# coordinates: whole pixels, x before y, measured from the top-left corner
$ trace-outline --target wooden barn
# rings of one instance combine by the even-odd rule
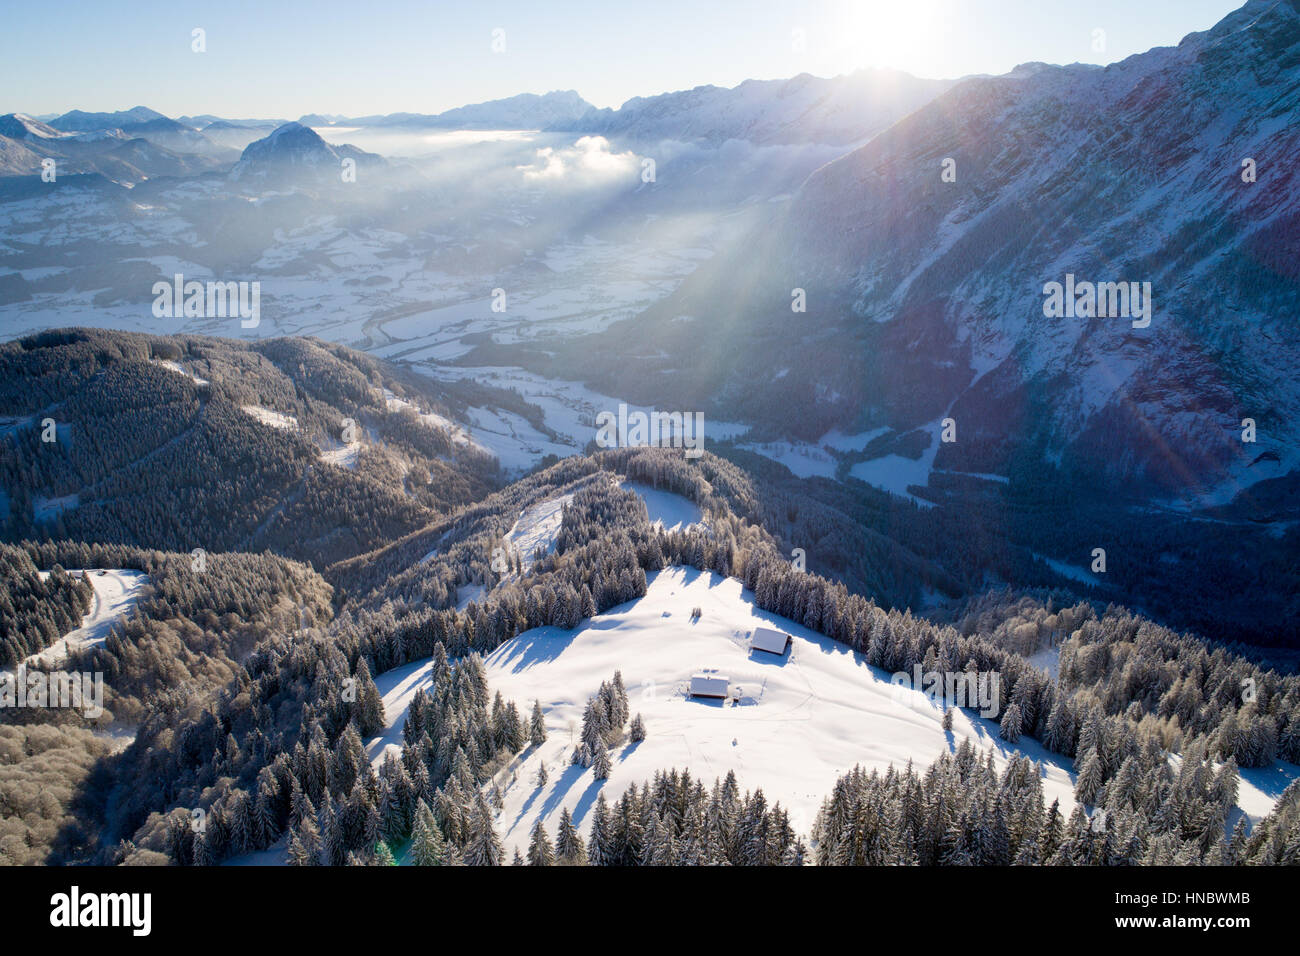
[[[755,628],[751,637],[751,649],[761,651],[780,656],[785,654],[792,644],[792,639],[790,635],[773,629],[759,626]]]
[[[690,680],[689,696],[693,697],[717,699],[726,699],[729,695],[729,677],[713,673],[699,673],[692,676]]]

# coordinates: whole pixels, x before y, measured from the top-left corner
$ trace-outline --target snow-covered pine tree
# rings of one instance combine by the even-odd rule
[[[411,862],[417,866],[435,866],[441,864],[445,853],[445,846],[440,828],[437,823],[432,812],[421,799],[417,804],[411,844]]]
[[[612,826],[608,807],[603,792],[598,797],[593,813],[592,825],[588,841],[587,854],[588,864],[595,866],[608,866],[615,865]]]
[[[577,865],[586,863],[586,852],[583,840],[577,829],[574,825],[567,806],[562,811],[558,829],[555,849],[558,863],[562,865]]]
[[[545,741],[547,737],[544,718],[539,699],[535,701],[530,720],[530,742],[535,747],[541,746]]]
[[[539,817],[534,827],[531,837],[527,855],[528,866],[555,866],[555,853]]]
[[[1018,743],[1022,730],[1022,713],[1020,707],[1013,703],[1008,707],[1003,715],[1000,725],[1000,736],[1010,743]]]
[[[480,791],[470,816],[469,837],[464,849],[464,863],[470,866],[497,866],[502,864],[504,855],[503,847],[496,832],[491,809]]]
[[[597,746],[593,757],[592,766],[594,779],[601,781],[608,779],[612,770],[612,766],[608,751],[602,746]]]

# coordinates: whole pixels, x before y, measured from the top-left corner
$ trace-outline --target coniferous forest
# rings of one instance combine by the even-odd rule
[[[960,865],[1278,864],[1300,862],[1300,784],[1284,789],[1274,809],[1254,824],[1234,810],[1242,770],[1300,763],[1300,677],[1264,667],[1231,647],[1172,630],[1124,607],[1047,587],[1007,584],[917,615],[902,601],[901,583],[919,574],[943,581],[942,566],[881,536],[860,552],[858,568],[825,577],[788,560],[792,541],[825,541],[808,528],[837,523],[830,503],[799,499],[722,457],[688,460],[670,449],[636,448],[571,457],[507,485],[468,459],[486,493],[472,502],[423,497],[407,531],[372,551],[346,553],[334,537],[304,557],[305,540],[243,552],[240,520],[275,527],[273,512],[230,514],[209,542],[197,529],[173,545],[212,544],[200,554],[142,548],[143,535],[175,512],[179,499],[141,489],[133,520],[92,543],[97,525],[11,522],[4,550],[4,647],[12,664],[56,643],[87,613],[93,572],[74,578],[63,569],[136,569],[149,585],[101,644],[70,650],[64,669],[105,674],[104,713],[92,722],[69,710],[4,710],[2,779],[6,812],[0,842],[5,863],[211,864],[266,851],[290,865]],[[648,576],[679,566],[738,580],[757,605],[854,651],[879,672],[998,672],[1005,704],[996,732],[1003,743],[1032,740],[1073,769],[1074,810],[1044,799],[1041,767],[1025,756],[1001,766],[967,738],[932,763],[850,770],[825,793],[813,825],[798,831],[781,803],[732,771],[716,778],[668,766],[619,793],[601,787],[579,822],[565,809],[509,854],[499,831],[504,790],[536,786],[514,767],[549,737],[539,701],[505,699],[490,686],[482,659],[527,630],[574,627],[646,594]],[[568,759],[599,786],[625,751],[654,736],[617,671],[589,695]],[[327,426],[317,390],[354,415],[385,415],[363,401],[366,381],[384,382],[383,374],[317,349],[324,371],[283,373],[265,357],[247,359],[292,392],[257,399]],[[114,369],[148,370],[172,343],[74,336],[10,350],[59,351],[97,387]],[[132,468],[26,459],[32,435],[5,438],[6,472],[54,494],[94,483],[131,481]],[[508,530],[531,505],[564,499],[553,547],[528,555],[502,548]],[[374,679],[431,660],[394,735]],[[669,532],[649,521],[646,504],[628,481],[692,502],[704,520]],[[313,521],[346,522],[330,493],[293,476],[291,456],[282,467],[301,492],[294,506]],[[199,496],[227,484],[218,458],[197,487],[160,468],[139,476]],[[303,437],[249,421],[267,447],[296,454]],[[180,422],[137,438],[163,449],[196,426]],[[185,405],[185,379],[167,370],[167,391],[149,406]],[[210,384],[195,413],[222,393],[222,364],[214,358],[201,367]],[[1045,647],[1059,649],[1054,677],[1028,661]],[[270,355],[316,356],[310,344],[270,344]],[[398,429],[390,455],[418,455],[414,440]],[[250,503],[272,499],[283,484],[248,491]],[[174,348],[218,356],[221,347],[197,342]],[[68,390],[40,394],[39,403],[76,400]],[[268,472],[241,470],[241,482],[267,481]],[[125,746],[104,731],[131,728]],[[245,372],[238,381],[251,393],[259,379]]]

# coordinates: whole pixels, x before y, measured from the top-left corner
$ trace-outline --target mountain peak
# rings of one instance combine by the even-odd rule
[[[62,137],[60,131],[24,113],[11,113],[0,116],[0,135],[15,139],[52,139]]]
[[[231,178],[237,180],[249,175],[281,175],[304,171],[314,172],[320,174],[337,172],[345,158],[352,158],[360,165],[383,163],[380,157],[348,145],[332,146],[311,128],[295,121],[289,121],[279,126],[266,136],[251,143],[244,149],[240,159],[231,172]]]

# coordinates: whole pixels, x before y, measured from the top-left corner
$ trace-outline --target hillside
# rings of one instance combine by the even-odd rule
[[[172,549],[274,551],[322,566],[403,535],[494,488],[498,466],[492,458],[388,397],[399,392],[414,404],[452,414],[444,402],[458,399],[347,349],[304,340],[270,340],[250,345],[207,337],[161,337],[79,330],[45,334],[0,346],[0,408],[6,423],[0,446],[0,484],[6,504],[4,530],[7,540],[48,536]]]

